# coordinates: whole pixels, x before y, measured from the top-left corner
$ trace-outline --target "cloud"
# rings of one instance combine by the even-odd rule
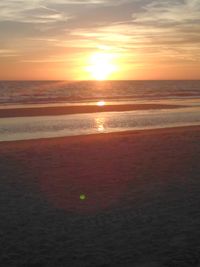
[[[12,57],[20,55],[19,54],[17,50],[5,49],[0,49],[0,57]]]
[[[153,23],[157,22],[159,24],[164,23],[162,24],[182,23],[180,24],[187,23],[197,21],[199,22],[200,14],[200,2],[195,0],[188,0],[184,1],[153,1],[149,4],[144,7],[142,12],[138,14],[133,14],[134,21],[138,23]]]
[[[89,0],[1,0],[0,5],[0,49],[17,50],[21,55],[20,60],[24,62],[35,63],[50,62],[66,62],[68,57],[70,62],[82,55],[92,52],[96,50],[101,50],[106,47],[114,52],[122,55],[127,64],[144,63],[155,61],[164,62],[170,62],[174,64],[200,61],[200,0],[194,0]],[[4,55],[12,56],[12,53],[4,53]]]
[[[44,1],[40,0],[25,1],[23,0],[10,0],[6,1],[4,0],[0,2],[0,21],[9,21],[27,23],[51,23],[55,22],[69,19],[69,16],[66,14],[58,11],[54,9],[48,8],[47,6],[43,5]]]

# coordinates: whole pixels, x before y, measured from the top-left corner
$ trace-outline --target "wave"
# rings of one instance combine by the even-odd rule
[[[128,100],[149,100],[172,99],[183,99],[200,98],[200,81],[113,81],[97,82],[93,81],[77,82],[53,81],[2,81],[0,84],[0,104],[24,104],[61,103],[86,102],[95,101],[102,99],[113,101]]]

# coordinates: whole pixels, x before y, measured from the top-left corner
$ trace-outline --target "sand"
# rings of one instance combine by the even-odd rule
[[[121,105],[111,105],[99,106],[95,105],[81,106],[60,106],[42,107],[16,108],[1,108],[0,111],[0,118],[13,117],[40,116],[60,115],[71,114],[91,113],[100,112],[123,111],[139,110],[160,109],[172,109],[186,107],[182,105],[158,104],[123,104]]]
[[[200,163],[200,127],[183,127],[178,128],[129,132],[28,141],[6,142],[0,144],[0,238],[1,242],[0,257],[0,266],[71,266],[75,267],[98,266],[105,266],[167,267],[200,266]]]

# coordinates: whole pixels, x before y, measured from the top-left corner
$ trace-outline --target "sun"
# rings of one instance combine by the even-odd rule
[[[89,66],[87,66],[86,70],[90,73],[91,77],[96,80],[104,80],[108,79],[111,74],[117,70],[117,66],[113,63],[114,55],[112,54],[99,52],[92,55],[89,60]]]

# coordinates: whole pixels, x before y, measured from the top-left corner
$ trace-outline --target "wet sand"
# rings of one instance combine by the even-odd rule
[[[0,111],[0,118],[13,117],[17,117],[38,116],[63,115],[72,114],[91,113],[100,112],[123,111],[139,110],[158,109],[172,109],[186,107],[181,105],[159,104],[128,104],[126,105],[111,105],[99,106],[95,105],[81,106],[57,106],[45,107],[23,108],[7,108],[5,109],[1,108]]]
[[[113,266],[159,267],[200,266],[200,163],[200,127],[182,127],[168,129],[139,131],[86,136],[11,142],[3,142],[0,146],[0,191],[0,266],[70,266],[77,267],[96,266],[100,267]],[[85,200],[80,200],[81,193],[85,195]]]

